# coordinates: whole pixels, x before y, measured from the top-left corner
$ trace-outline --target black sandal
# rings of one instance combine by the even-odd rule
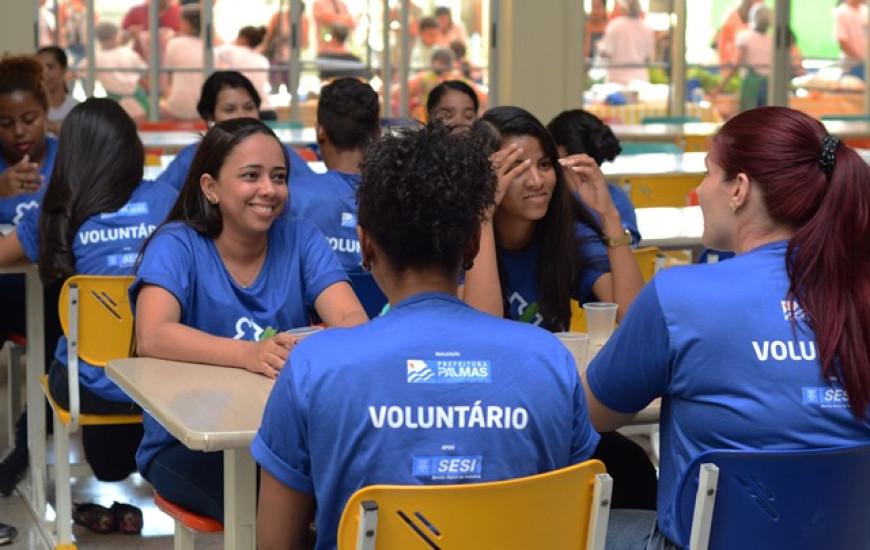
[[[72,516],[75,523],[83,526],[96,533],[105,534],[113,532],[117,530],[118,526],[115,513],[111,510],[98,504],[90,503],[79,503],[73,505],[73,509]]]
[[[143,522],[143,518],[142,511],[138,508],[132,505],[114,502],[110,510],[114,513],[117,526],[120,531],[126,534],[137,534],[141,533]]]

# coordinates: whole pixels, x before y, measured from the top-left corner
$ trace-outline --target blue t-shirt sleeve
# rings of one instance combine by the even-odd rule
[[[138,293],[144,284],[151,284],[163,288],[175,296],[181,307],[183,317],[191,288],[191,266],[195,265],[196,261],[190,249],[186,246],[175,232],[169,231],[164,228],[159,229],[146,248],[136,273],[136,278],[130,288],[129,292],[131,304],[135,304]]]
[[[289,162],[289,176],[292,177],[313,175],[315,173],[308,164],[296,151],[293,147],[285,145],[285,149],[287,153]]]
[[[178,152],[175,157],[161,174],[157,177],[156,181],[169,185],[177,191],[180,191],[183,186],[199,143],[189,144]]]
[[[599,234],[591,227],[582,223],[575,223],[575,233],[579,248],[579,253],[583,269],[577,281],[576,293],[573,297],[582,303],[594,300],[592,288],[595,283],[601,276],[610,271],[610,266],[606,248],[602,242]]]
[[[583,387],[578,375],[574,377],[575,381],[573,396],[573,406],[574,414],[572,426],[572,430],[570,463],[573,464],[585,461],[591,458],[600,440],[600,435],[593,427],[590,420],[588,408]],[[572,357],[568,355],[567,360],[572,371],[576,372],[576,367]]]
[[[635,208],[626,192],[616,184],[608,183],[608,187],[613,203],[620,215],[623,227],[630,231],[632,238],[632,246],[638,245],[641,239],[641,235],[638,226]]]
[[[308,220],[297,220],[298,230],[303,232],[301,240],[302,248],[303,274],[305,278],[306,294],[306,303],[312,306],[319,295],[328,287],[338,282],[344,281],[349,283],[349,279],[336,256],[322,232]]]
[[[659,299],[654,279],[644,287],[633,302],[626,315],[604,347],[591,362],[586,373],[590,390],[603,405],[617,412],[631,414],[641,410],[657,397],[664,395],[670,378],[670,339],[666,321]]]
[[[267,402],[261,425],[250,447],[251,453],[257,463],[285,486],[307,493],[313,493],[314,489],[311,474],[309,443],[307,436],[307,408],[303,398],[304,392],[298,389],[294,379],[303,374],[305,370],[294,352],[279,376]]]
[[[38,227],[38,222],[40,213],[40,209],[31,209],[26,212],[16,227],[16,234],[28,258],[33,262],[37,262],[39,250]]]

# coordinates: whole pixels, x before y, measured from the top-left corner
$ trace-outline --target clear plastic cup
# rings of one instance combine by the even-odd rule
[[[604,302],[590,302],[583,304],[587,323],[587,329],[590,340],[590,345],[602,347],[613,333],[618,305],[614,303]]]
[[[585,333],[569,332],[560,332],[555,334],[572,355],[575,361],[576,367],[580,375],[584,372],[588,364],[589,335]]]

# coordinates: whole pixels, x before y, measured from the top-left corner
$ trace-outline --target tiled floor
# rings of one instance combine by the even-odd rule
[[[133,504],[143,510],[144,524],[142,535],[125,535],[120,533],[105,535],[96,534],[77,524],[72,528],[79,550],[153,550],[173,548],[173,521],[154,506],[152,497],[153,493],[149,484],[136,474],[121,483],[102,483],[93,478],[74,479],[72,493],[74,502],[94,502],[108,507],[115,501]],[[20,533],[14,543],[2,548],[12,550],[50,550],[44,543],[33,517],[22,499],[16,492],[8,498],[0,497],[0,522],[14,525]],[[7,445],[7,404],[5,399],[7,388],[7,371],[5,363],[0,358],[0,395],[4,396],[0,403],[0,456],[5,452]],[[222,534],[197,536],[196,550],[216,550],[223,547]],[[49,486],[50,498],[53,492]]]

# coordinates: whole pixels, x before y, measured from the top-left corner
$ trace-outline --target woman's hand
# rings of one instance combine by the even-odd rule
[[[584,203],[601,216],[611,213],[615,208],[605,178],[598,165],[593,158],[585,154],[577,154],[562,158],[559,161],[562,166],[570,189],[579,194]]]
[[[255,350],[248,356],[244,366],[246,370],[264,375],[274,379],[282,369],[286,362],[291,350],[298,342],[300,338],[284,332],[279,332],[276,336],[252,343]]]
[[[499,205],[510,183],[517,177],[529,169],[531,162],[527,159],[517,164],[517,161],[524,151],[517,144],[511,143],[491,155],[490,159],[497,176],[497,186],[495,200],[495,207]]]
[[[39,172],[39,164],[30,161],[29,155],[24,155],[20,161],[14,165],[10,167],[0,175],[0,196],[5,197],[9,197],[29,193],[33,193],[39,190],[43,183],[43,177]]]

